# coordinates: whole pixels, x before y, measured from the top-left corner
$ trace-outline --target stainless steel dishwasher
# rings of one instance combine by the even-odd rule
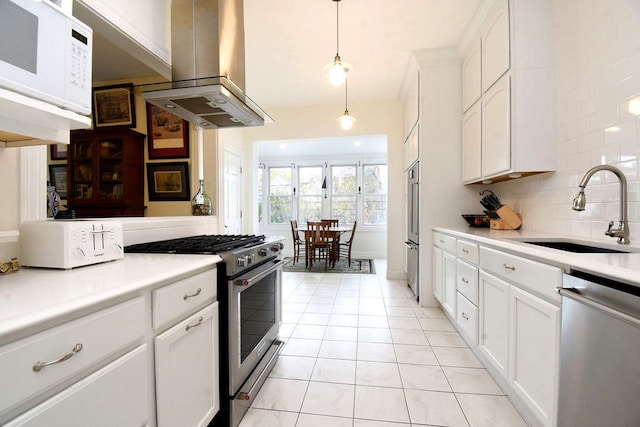
[[[603,427],[640,427],[640,287],[635,286],[573,270],[564,276],[563,288],[558,290],[562,297],[562,322],[560,352],[560,367],[558,427]]]

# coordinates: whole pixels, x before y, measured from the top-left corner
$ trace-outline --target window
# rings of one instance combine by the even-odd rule
[[[300,167],[298,170],[299,191],[298,196],[298,219],[305,222],[310,221],[316,221],[322,219],[322,183],[323,179],[321,166],[313,166],[311,167]]]
[[[332,190],[331,195],[331,218],[335,218],[339,219],[340,223],[352,223],[356,221],[357,215],[356,196],[357,198],[357,186],[356,165],[348,166],[331,166],[331,173]]]
[[[283,224],[291,221],[292,205],[292,167],[271,167],[269,171],[269,222],[276,224]]]
[[[363,165],[363,224],[376,225],[387,224],[387,165]]]

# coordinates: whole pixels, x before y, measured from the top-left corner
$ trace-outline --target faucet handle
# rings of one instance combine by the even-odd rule
[[[608,225],[608,229],[606,230],[604,234],[611,237],[615,237],[615,231],[612,231],[612,228],[614,224],[614,221],[610,221]]]

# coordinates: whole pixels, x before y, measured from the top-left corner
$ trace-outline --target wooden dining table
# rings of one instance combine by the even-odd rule
[[[338,244],[341,234],[352,231],[353,227],[351,226],[334,226],[327,229],[327,233],[332,240],[332,248],[330,258],[332,267],[334,267],[339,255],[339,248]],[[305,257],[306,255],[305,265],[307,268],[311,268],[311,263],[312,255],[309,249],[309,233],[312,232],[305,227],[301,227],[294,229],[298,232],[304,232],[305,250]]]

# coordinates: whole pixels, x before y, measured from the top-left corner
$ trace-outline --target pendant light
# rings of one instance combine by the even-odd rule
[[[352,128],[355,121],[356,121],[355,117],[350,115],[348,109],[348,91],[347,82],[345,78],[345,109],[344,114],[337,119],[340,125],[343,130],[348,130]]]
[[[323,69],[323,73],[326,74],[329,80],[333,85],[338,86],[345,82],[347,72],[352,68],[350,64],[341,60],[339,53],[339,17],[338,8],[340,0],[331,0],[336,2],[336,55],[333,61],[326,65]]]

